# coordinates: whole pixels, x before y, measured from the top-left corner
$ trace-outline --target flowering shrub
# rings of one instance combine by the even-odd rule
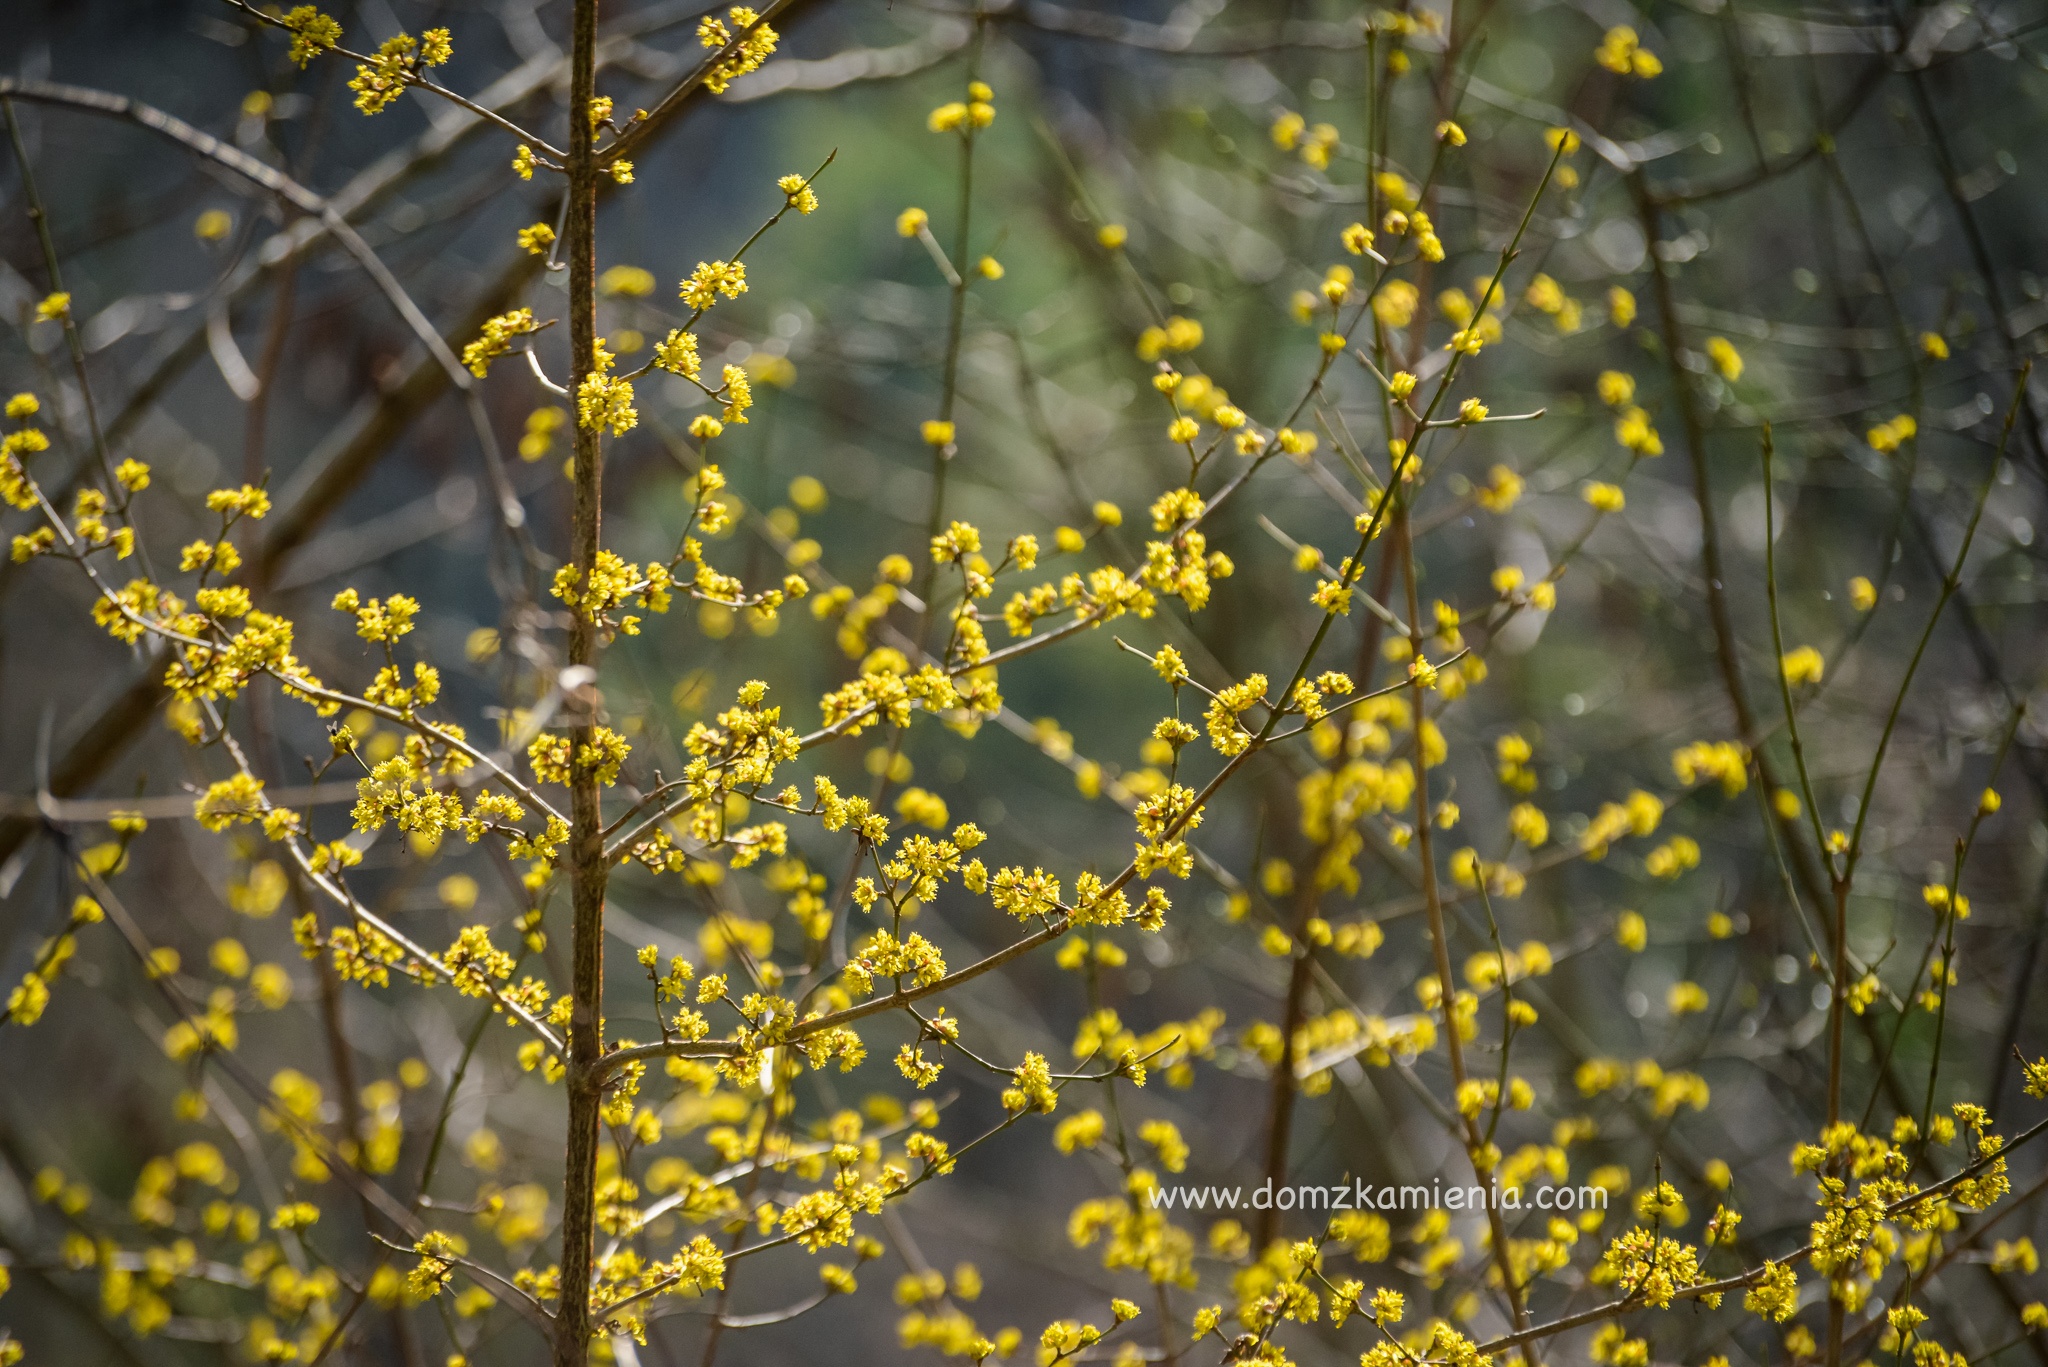
[[[825,60],[789,57],[780,11],[693,14],[695,48],[646,46],[666,21],[569,0],[563,50],[461,95],[463,19],[364,45],[335,15],[229,2],[291,82],[339,71],[362,116],[428,101],[438,156],[458,136],[492,151],[491,192],[546,190],[496,253],[513,264],[445,337],[351,217],[369,192],[328,199],[252,151],[270,94],[230,145],[160,111],[68,85],[0,83],[48,288],[4,414],[12,573],[61,604],[64,637],[110,641],[141,678],[51,773],[22,771],[39,831],[10,824],[15,904],[60,900],[12,973],[1,1043],[31,1049],[109,1002],[155,1037],[135,1170],[14,1142],[4,1306],[79,1298],[120,1353],[204,1338],[244,1361],[710,1361],[893,1280],[894,1349],[984,1361],[1317,1361],[1354,1354],[1366,1366],[1887,1354],[1944,1367],[2048,1330],[2008,1165],[2048,1122],[2006,1086],[2041,922],[2013,886],[2023,813],[2000,796],[2040,788],[2015,649],[1982,615],[1986,561],[2028,545],[2041,461],[2015,323],[2001,312],[1989,339],[1873,263],[1890,333],[1745,319],[1686,296],[1714,219],[1697,207],[1806,174],[1858,212],[1837,150],[1857,107],[1813,124],[1803,151],[1760,135],[1745,85],[1751,157],[1688,179],[1663,160],[1719,136],[1643,113],[1680,77],[1634,27],[1589,32],[1572,52],[1585,97],[1554,105],[1491,83],[1477,66],[1477,24],[1429,9],[1166,26],[1051,7],[943,18],[921,58],[945,99],[890,134],[930,140],[950,168],[944,206],[833,218],[836,182],[875,173],[852,146],[750,170],[701,260],[665,237],[641,263],[615,260],[613,213],[662,179],[656,140],[685,110],[906,70],[867,48]],[[271,478],[262,407],[291,325],[288,285],[263,375],[242,361],[222,304],[205,345],[252,411],[247,478],[187,488],[124,415],[115,424],[20,111],[126,118],[293,214],[246,269],[294,270],[318,240],[338,245],[420,354],[411,376],[382,385],[360,439],[375,445],[450,391],[481,455],[494,556],[476,581],[404,574],[382,554],[279,575],[347,478]],[[805,384],[797,363],[859,375],[852,332],[796,355],[795,312],[763,327],[761,256],[826,232],[862,234],[919,272],[937,311],[911,326],[915,394],[862,403],[860,437],[898,467],[868,480],[813,422],[782,498],[772,442]],[[1017,112],[1032,94],[1017,34],[1236,56],[1225,70],[1252,94],[1200,111],[1182,148],[1119,184],[1114,156],[1072,129]],[[992,1192],[1041,1214],[1072,1273],[1056,1304],[936,1265],[919,1217]],[[1444,1203],[1398,1224],[1370,1208],[1201,1215],[1162,1197],[1164,1173],[1428,1177]],[[82,796],[144,718],[161,718],[191,793],[139,774],[134,798]],[[1813,407],[1785,371],[1794,346],[1881,352],[1851,403]],[[1051,227],[992,226],[989,177],[1037,155]],[[185,848],[213,872],[220,917],[186,909],[141,871]],[[1973,890],[2024,936],[2010,982],[1971,923]],[[1321,63],[1299,91],[1244,54],[1265,43]],[[1612,1198],[1566,1214],[1521,1200],[1540,1178]],[[1984,685],[1958,703],[1950,637],[1965,639]],[[495,622],[449,636],[472,597],[493,592]],[[2028,1097],[2048,1097],[2048,1058],[2015,1056]],[[1835,521],[1829,489],[1887,510]]]

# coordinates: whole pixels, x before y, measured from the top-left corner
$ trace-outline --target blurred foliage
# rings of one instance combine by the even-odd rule
[[[688,765],[688,736],[759,678],[799,733],[885,648],[937,647],[929,536],[955,519],[979,526],[988,558],[1030,533],[1044,561],[983,604],[995,648],[1011,590],[1188,548],[1170,490],[1199,491],[1210,582],[1001,666],[1002,707],[821,743],[791,769],[871,798],[903,837],[975,822],[985,864],[1111,878],[1130,861],[1137,804],[1230,763],[1204,736],[1180,755],[1148,738],[1176,695],[1143,658],[1170,644],[1209,690],[1314,662],[1388,696],[1246,759],[1207,810],[1162,930],[1084,925],[944,995],[970,1057],[901,1012],[864,1021],[867,1063],[749,1082],[649,1069],[641,1098],[665,1140],[611,1147],[650,1205],[702,1175],[777,1219],[820,1175],[745,1161],[771,1116],[808,1142],[861,1129],[904,1165],[906,1134],[985,1144],[829,1252],[845,1285],[791,1248],[733,1264],[727,1292],[659,1300],[645,1343],[600,1337],[593,1356],[627,1362],[879,1360],[992,1344],[1029,1358],[1048,1322],[1136,1319],[1081,1356],[1395,1363],[1363,1320],[1305,1314],[1286,1241],[1326,1237],[1318,1296],[1388,1287],[1497,1354],[1518,1317],[1498,1273],[1513,1266],[1545,1361],[2048,1360],[2033,1248],[2041,1160],[2016,1153],[2011,1200],[1977,1216],[1968,1188],[1843,1235],[1818,1174],[1878,1204],[1970,1170],[1974,1101],[2010,1136],[2036,1124],[2017,1061],[2042,1049],[2037,987],[2048,894],[2048,759],[2040,726],[2043,400],[2020,369],[2042,337],[2040,19],[2031,5],[1469,4],[1391,12],[1332,4],[804,4],[782,13],[774,59],[653,127],[600,211],[598,330],[630,368],[689,317],[672,284],[736,251],[816,166],[819,209],[778,223],[745,257],[751,287],[697,327],[706,373],[741,366],[755,406],[706,445],[704,390],[656,370],[637,384],[638,426],[605,444],[604,543],[632,562],[666,561],[702,515],[707,457],[728,479],[707,557],[754,592],[802,573],[810,596],[774,614],[688,598],[603,651],[602,718],[632,745],[613,815]],[[77,567],[30,555],[0,567],[0,983],[17,991],[0,1034],[0,1324],[39,1361],[299,1361],[536,1362],[540,1340],[503,1285],[462,1275],[425,1304],[396,1278],[423,1265],[392,1209],[457,1234],[503,1276],[559,1260],[563,1096],[480,1005],[409,983],[360,992],[293,940],[318,891],[257,827],[195,821],[194,798],[235,771],[195,709],[163,706],[164,655],[107,639]],[[219,534],[208,490],[263,484],[274,507],[233,535],[257,606],[294,619],[303,666],[356,691],[384,660],[328,602],[417,597],[413,655],[440,663],[440,716],[484,748],[532,735],[578,693],[551,576],[571,556],[574,407],[507,356],[466,397],[317,208],[53,82],[141,100],[325,199],[457,353],[507,308],[566,317],[568,273],[514,236],[560,219],[561,177],[509,171],[514,139],[418,88],[361,118],[340,59],[300,64],[234,4],[21,5],[6,34],[15,153],[0,184],[0,363],[54,443],[30,471],[64,513],[110,457],[151,466],[134,524],[167,585],[173,547]],[[853,906],[862,848],[792,817],[790,857],[728,871],[732,848],[679,837],[681,871],[617,870],[607,894],[609,1034],[652,1038],[665,1014],[634,954],[821,991],[884,916]],[[495,841],[356,837],[355,896],[427,946],[480,924],[565,991],[571,898]],[[568,124],[566,4],[367,2],[336,10],[348,42],[450,26],[456,50],[434,79],[558,141]],[[1142,1214],[1144,1183],[1466,1183],[1492,1144],[1510,1174],[1613,1192],[1605,1221],[1474,1215]],[[362,770],[401,755],[405,727],[344,707],[355,755],[267,682],[226,709],[250,770],[327,841],[346,833]],[[657,101],[700,60],[697,4],[606,4],[599,87],[622,113]],[[898,913],[958,970],[1014,942],[1010,919],[957,884]],[[708,1197],[695,1222],[667,1207],[623,1242],[660,1259],[704,1233],[732,1252],[765,1232]],[[1072,1082],[1049,1118],[1004,1102],[1027,1053],[1093,1079],[1130,1050],[1152,1077]],[[1447,386],[1423,455],[1420,479],[1397,477],[1415,427],[1374,371]],[[55,285],[22,177],[26,155],[69,297],[68,322],[37,317]],[[1477,1011],[1453,1079],[1444,967]],[[1802,1262],[1797,1306],[1767,1266],[1814,1241],[1837,1288]],[[570,374],[565,325],[533,340],[540,371]],[[917,1043],[945,1072],[922,1090],[890,1060]],[[1699,1314],[1683,1294],[1693,1276],[1747,1279]],[[773,818],[759,796],[722,803],[730,826]],[[1463,1340],[1423,1336],[1404,1351],[1461,1362]],[[1352,588],[1345,615],[1311,601],[1328,580]],[[90,892],[143,940],[78,908]],[[1442,676],[1404,689],[1417,648]],[[1345,245],[1356,222],[1393,268]]]

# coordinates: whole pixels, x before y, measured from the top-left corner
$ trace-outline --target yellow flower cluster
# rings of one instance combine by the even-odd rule
[[[1662,62],[1641,45],[1636,31],[1626,26],[1617,26],[1607,30],[1595,55],[1596,63],[1619,75],[1650,79],[1662,73]]]
[[[423,81],[425,69],[447,63],[452,56],[452,38],[448,29],[435,27],[416,39],[401,31],[382,43],[373,62],[360,64],[348,87],[356,92],[355,107],[368,116],[380,113],[398,98],[407,85]],[[323,25],[317,17],[294,28],[293,56],[303,65],[314,49],[332,46],[340,31],[329,19]]]
[[[530,308],[521,307],[487,320],[479,337],[465,346],[461,361],[471,372],[480,378],[487,375],[492,360],[509,352],[517,338],[540,330]]]
[[[730,52],[719,60],[703,78],[704,87],[714,94],[723,93],[732,81],[759,68],[778,47],[779,36],[774,28],[762,20],[756,11],[744,5],[733,5],[723,19],[708,14],[698,21],[697,36],[700,45],[708,49]]]

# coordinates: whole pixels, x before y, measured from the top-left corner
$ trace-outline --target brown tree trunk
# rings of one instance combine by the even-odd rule
[[[594,1253],[594,1199],[602,1086],[603,908],[607,881],[599,787],[593,773],[572,764],[569,860],[573,911],[572,1012],[569,1029],[566,1081],[568,1104],[564,1167],[561,1278],[553,1361],[556,1367],[584,1367],[591,1330],[589,1299]],[[569,273],[570,388],[577,393],[592,368],[595,338],[595,213],[599,173],[587,113],[593,101],[598,0],[576,0],[573,21],[566,236],[566,262]],[[602,457],[597,429],[582,424],[579,414],[574,441],[574,493],[571,559],[586,583],[600,546]],[[572,752],[589,742],[599,703],[594,674],[586,674],[569,692]],[[568,664],[580,673],[594,668],[598,649],[596,626],[579,607],[572,628]]]

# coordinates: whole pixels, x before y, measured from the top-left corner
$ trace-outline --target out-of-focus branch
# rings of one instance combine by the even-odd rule
[[[0,95],[99,114],[135,123],[225,167],[316,218],[360,266],[441,368],[447,382],[470,396],[476,382],[397,279],[333,204],[277,169],[159,109],[118,94],[82,87],[0,77]],[[499,506],[500,518],[519,542],[529,561],[537,559],[525,531],[525,512],[512,490],[495,437],[480,404],[466,405]],[[225,334],[225,311],[212,314]]]
[[[721,98],[728,103],[750,102],[782,94],[822,93],[865,82],[901,79],[936,66],[964,49],[972,35],[973,24],[946,16],[934,22],[925,33],[905,43],[882,47],[851,47],[823,58],[778,60],[735,80]],[[634,44],[626,45],[616,65],[649,80],[677,80],[685,70],[684,59]]]
[[[277,509],[268,521],[261,562],[271,574],[280,573],[286,560],[339,505],[412,422],[446,391],[452,378],[434,355],[422,356],[400,382],[363,406],[302,463],[277,497]],[[86,788],[133,742],[165,695],[155,663],[99,710],[51,766],[46,788],[55,797],[72,797]],[[408,150],[388,156],[351,181],[352,190],[327,202],[344,218],[379,199],[429,161],[446,154],[461,137],[484,126],[473,114],[456,113]],[[476,335],[485,319],[503,310],[540,271],[542,259],[522,252],[513,258],[445,337],[459,341]],[[565,59],[534,59],[502,78],[477,98],[509,102],[546,88],[566,71]],[[0,890],[9,887],[20,871],[15,856],[37,825],[31,818],[0,817]],[[620,42],[651,25],[675,21],[654,13],[630,28],[600,37],[599,63],[617,59]],[[644,137],[665,129],[689,104],[679,95],[634,128]],[[299,223],[305,245],[329,231],[328,221],[310,215]],[[599,188],[602,197],[614,189],[608,179]],[[277,260],[295,248],[280,244]],[[701,90],[701,74],[688,89]]]
[[[459,386],[467,389],[472,378],[461,367],[454,354],[389,270],[331,203],[277,169],[159,109],[115,93],[83,87],[0,76],[0,96],[82,110],[135,123],[221,165],[317,218],[357,261],[419,339]]]
[[[1161,24],[1037,0],[1008,0],[983,7],[981,12],[994,19],[1019,23],[1042,31],[1165,54],[1195,56],[1242,56],[1298,49],[1354,52],[1367,46],[1366,28],[1360,22],[1338,23],[1298,20],[1238,24],[1222,32],[1207,31],[1201,18],[1173,19]]]

